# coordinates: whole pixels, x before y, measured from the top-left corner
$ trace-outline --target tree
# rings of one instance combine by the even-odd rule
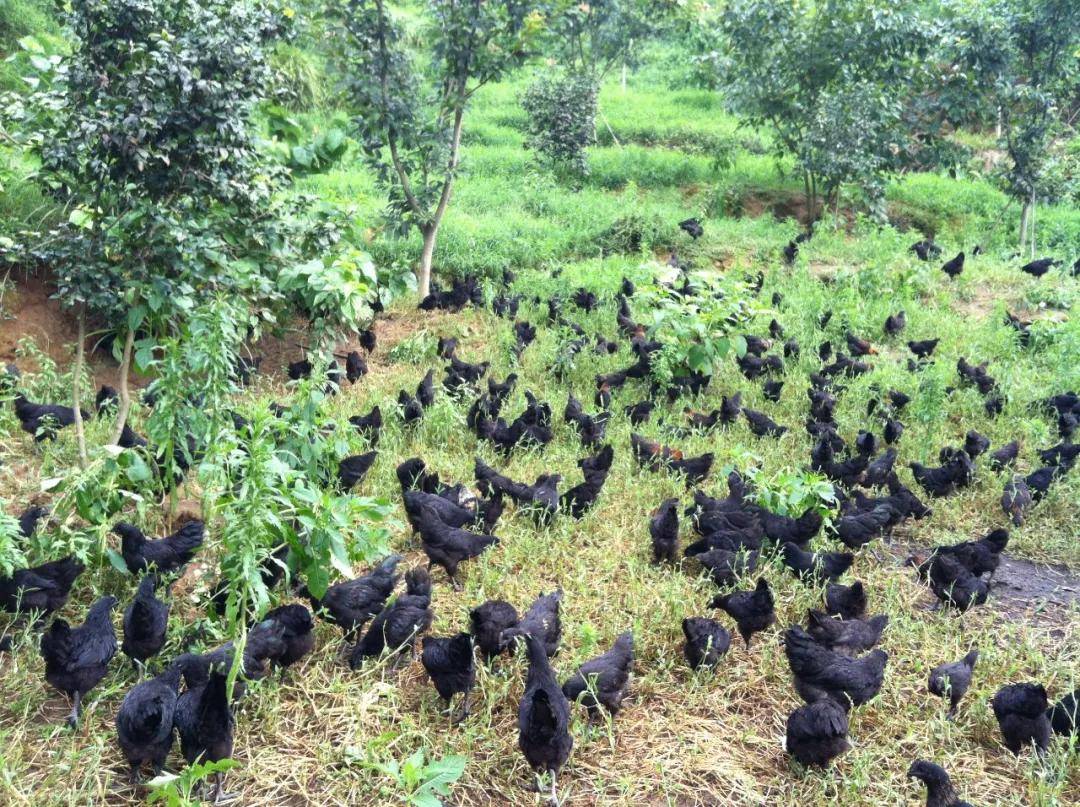
[[[279,20],[258,0],[173,0],[71,0],[66,18],[72,41],[71,55],[62,61],[53,80],[30,100],[36,131],[30,141],[41,157],[40,182],[62,203],[69,214],[64,224],[47,239],[43,254],[55,268],[60,301],[76,309],[82,334],[88,312],[97,314],[125,336],[121,369],[121,401],[113,441],[119,440],[130,405],[127,381],[138,331],[151,335],[176,327],[175,316],[185,314],[212,289],[244,293],[252,277],[236,266],[238,234],[259,216],[273,189],[259,151],[251,118],[270,77],[262,45],[276,34]]]
[[[579,177],[588,173],[586,148],[595,138],[595,118],[597,99],[597,86],[591,79],[584,76],[567,75],[559,78],[540,77],[529,86],[520,101],[528,117],[525,146],[535,151],[539,158],[558,170],[565,170]]]
[[[1035,204],[1053,156],[1052,142],[1064,128],[1060,112],[1075,91],[1077,71],[1080,67],[1080,5],[1073,0],[999,0],[991,3],[958,6],[954,37],[948,50],[966,78],[965,89],[975,98],[998,111],[1001,143],[1009,162],[1003,178],[1008,194],[1021,201],[1020,248],[1030,245],[1030,256],[1035,257]]]
[[[555,0],[547,13],[551,20],[549,32],[554,53],[570,73],[585,77],[598,85],[615,66],[632,64],[642,44],[664,30],[676,5],[668,0],[596,0],[592,2],[577,0]]]
[[[517,0],[429,0],[426,39],[431,51],[430,67],[421,70],[408,50],[403,30],[383,0],[349,0],[328,12],[340,17],[345,37],[341,55],[346,73],[345,89],[353,107],[363,153],[389,198],[388,215],[403,234],[415,226],[424,238],[417,276],[420,297],[430,292],[431,269],[437,236],[450,199],[459,164],[462,128],[469,100],[481,86],[499,79],[525,58],[527,44],[538,32],[542,19]]]
[[[903,95],[930,49],[929,26],[911,9],[882,0],[733,0],[722,15],[721,26],[726,38],[725,95],[731,107],[752,125],[772,128],[779,157],[791,155],[804,179],[810,225],[818,217],[820,199],[835,199],[843,182],[857,182],[871,192],[880,188],[881,175],[889,167],[902,120]]]

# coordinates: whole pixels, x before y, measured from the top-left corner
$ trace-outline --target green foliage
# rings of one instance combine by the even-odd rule
[[[336,125],[310,131],[289,114],[285,108],[273,104],[265,109],[275,151],[280,154],[283,162],[296,175],[324,171],[342,159],[348,150],[348,139],[344,130]]]
[[[26,566],[26,559],[21,546],[22,538],[18,520],[7,513],[7,503],[0,498],[0,576],[10,576],[15,570]]]
[[[752,125],[769,127],[775,134],[778,153],[793,156],[799,170],[805,174],[811,220],[816,216],[817,197],[835,192],[844,182],[857,182],[864,187],[877,187],[898,139],[902,108],[901,98],[929,52],[928,27],[911,7],[880,0],[733,0],[721,18],[728,45],[724,92],[731,106]]]
[[[387,213],[402,234],[415,226],[424,234],[425,246],[418,272],[420,294],[427,295],[435,237],[447,206],[457,169],[465,109],[470,99],[480,86],[498,79],[524,59],[528,43],[537,33],[541,19],[521,4],[507,0],[486,0],[462,4],[449,0],[429,0],[426,37],[433,63],[426,71],[416,68],[401,28],[383,0],[350,0],[331,11],[344,27],[346,42],[343,54],[346,93],[353,108],[362,151],[389,202]]]
[[[662,243],[665,236],[670,234],[669,227],[657,218],[644,216],[638,213],[631,213],[615,220],[600,236],[598,240],[599,245],[604,254],[616,254],[621,253],[638,254],[649,249],[650,245]]]
[[[956,5],[955,36],[949,44],[950,55],[964,69],[962,89],[972,100],[999,111],[1002,128],[1002,144],[1010,160],[1002,179],[1009,194],[1024,199],[1042,191],[1043,177],[1052,158],[1051,142],[1064,128],[1058,111],[1075,93],[1075,77],[1080,66],[1080,5],[1070,0],[998,0],[988,3]]]
[[[238,352],[247,328],[242,302],[222,295],[211,299],[191,313],[174,335],[157,342],[149,338],[137,341],[135,351],[135,365],[141,372],[154,374],[156,378],[150,389],[156,401],[146,422],[146,435],[159,458],[164,479],[169,481],[178,470],[197,460],[197,454],[217,441],[229,418],[229,394],[235,390],[234,375]]]
[[[565,0],[555,0],[548,11],[549,19],[548,37],[551,41],[551,49],[567,68],[574,73],[598,82],[614,67],[619,64],[634,65],[645,42],[665,29],[679,5],[665,0],[597,0],[588,3]]]
[[[427,330],[423,329],[397,342],[388,352],[388,359],[394,363],[418,364],[435,357],[437,350],[437,337]]]
[[[593,140],[594,134],[598,87],[593,79],[581,75],[569,75],[558,78],[540,77],[530,85],[522,97],[522,105],[528,116],[526,147],[535,150],[539,159],[557,169],[568,170],[571,174],[584,175],[589,171],[586,148]]]
[[[280,288],[298,302],[310,320],[310,326],[316,342],[324,350],[330,350],[335,342],[348,333],[357,331],[372,315],[370,304],[375,297],[378,278],[374,265],[366,253],[355,247],[321,259],[316,259],[283,269],[279,278]]]
[[[159,3],[148,0],[78,0],[69,5],[66,21],[73,36],[71,53],[15,114],[26,122],[21,139],[41,156],[40,182],[71,214],[45,241],[45,258],[55,265],[60,298],[68,305],[83,305],[108,313],[146,301],[160,329],[170,314],[208,288],[236,289],[231,265],[232,233],[241,233],[268,201],[270,189],[251,123],[256,101],[270,79],[262,44],[275,33],[277,22],[261,3],[200,0]]]
[[[279,42],[270,54],[269,61],[275,76],[274,84],[278,89],[278,99],[289,110],[293,112],[311,111],[323,107],[327,101],[328,92],[326,87],[325,66],[318,57],[308,50],[291,43]]]
[[[825,516],[832,515],[837,505],[833,484],[824,476],[810,472],[803,472],[786,469],[767,476],[755,465],[746,472],[753,485],[753,499],[758,504],[771,512],[791,517],[798,517],[811,508]]]
[[[148,804],[162,803],[167,807],[195,807],[204,803],[196,794],[196,790],[216,774],[222,774],[236,767],[236,762],[229,758],[215,762],[198,762],[187,767],[178,774],[164,773],[147,782],[150,789],[148,796]]]
[[[751,303],[752,297],[743,282],[724,277],[701,275],[692,279],[698,289],[694,295],[684,296],[667,286],[655,286],[642,289],[641,300],[651,308],[651,320],[646,321],[649,336],[662,344],[659,355],[652,363],[653,374],[662,385],[670,384],[673,378],[693,374],[712,375],[720,370],[721,363],[733,350],[740,356],[745,354],[747,344],[741,335],[731,336],[732,332],[756,314]]]
[[[424,749],[420,748],[400,763],[393,759],[383,763],[373,763],[372,767],[392,779],[398,790],[398,794],[401,801],[414,807],[441,807],[443,803],[442,798],[450,796],[450,786],[463,775],[467,761],[466,757],[454,755],[436,759],[427,760]]]
[[[223,522],[222,574],[231,582],[225,611],[230,624],[239,624],[249,615],[261,616],[270,606],[269,594],[260,574],[260,566],[282,545],[289,544],[294,572],[300,573],[315,597],[325,593],[333,571],[348,577],[353,561],[369,560],[386,545],[389,502],[341,493],[334,488],[338,460],[349,453],[348,428],[338,425],[330,431],[321,409],[327,399],[314,381],[303,382],[290,406],[277,416],[264,404],[254,408],[243,425],[223,430],[201,469],[201,480],[214,490],[222,492],[214,502]]]

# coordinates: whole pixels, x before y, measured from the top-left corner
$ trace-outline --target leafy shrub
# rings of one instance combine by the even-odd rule
[[[260,566],[279,547],[288,543],[295,570],[302,574],[310,592],[321,598],[329,584],[332,570],[348,577],[353,561],[368,560],[384,548],[389,533],[383,525],[392,509],[387,501],[340,493],[334,487],[338,461],[349,452],[348,427],[329,428],[322,411],[326,398],[316,380],[302,382],[290,406],[277,416],[264,404],[252,411],[245,426],[224,429],[202,469],[201,480],[221,495],[215,503],[223,521],[221,566],[225,578],[231,580],[225,612],[230,624],[238,624],[246,614],[262,615],[270,606],[269,594],[260,574]]]
[[[327,170],[343,158],[348,149],[348,138],[343,128],[332,126],[311,131],[289,115],[287,109],[274,105],[266,108],[269,129],[276,152],[280,155],[285,165],[295,174],[305,174]]]
[[[7,513],[6,502],[0,499],[0,576],[10,576],[16,569],[25,567],[26,559],[20,546],[21,534],[18,520]]]
[[[669,228],[656,217],[647,217],[635,212],[616,219],[598,238],[598,244],[604,254],[640,253],[650,245],[662,242]]]
[[[368,763],[375,769],[389,777],[394,783],[403,802],[414,807],[440,807],[443,803],[440,797],[446,797],[450,795],[449,787],[462,776],[467,761],[465,757],[455,755],[427,761],[424,749],[419,749],[400,763],[393,759],[383,763]]]
[[[371,305],[375,297],[378,278],[374,265],[367,254],[356,248],[348,248],[334,255],[285,268],[278,279],[282,291],[292,296],[301,306],[311,321],[311,328],[321,349],[329,350],[340,337],[357,329],[372,316]]]
[[[556,168],[580,175],[588,173],[586,148],[593,140],[594,135],[598,88],[594,80],[583,75],[567,75],[559,78],[540,77],[528,87],[521,100],[528,117],[525,145],[537,153],[538,158]]]
[[[734,330],[754,316],[756,312],[751,305],[752,298],[743,282],[727,278],[710,279],[703,276],[694,279],[695,284],[703,287],[693,296],[684,296],[665,286],[656,286],[643,289],[641,297],[652,311],[652,320],[648,328],[650,337],[660,342],[663,346],[652,362],[652,372],[657,381],[666,386],[675,378],[697,373],[711,375],[718,371],[722,360],[733,350],[740,356],[745,354],[747,344],[741,335],[730,336]]]
[[[807,472],[784,470],[766,478],[757,468],[751,468],[747,473],[754,486],[753,498],[755,502],[769,511],[791,517],[797,517],[809,509],[814,509],[824,516],[831,515],[836,506],[835,492],[832,483],[823,475]]]

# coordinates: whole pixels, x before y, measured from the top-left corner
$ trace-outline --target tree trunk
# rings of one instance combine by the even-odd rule
[[[419,295],[422,299],[430,293],[432,262],[438,231],[450,199],[458,161],[463,120],[465,98],[458,98],[459,105],[455,111],[450,148],[450,156],[445,180],[438,204],[430,221],[420,229],[423,235],[423,249],[417,273]]]
[[[420,228],[423,235],[423,247],[420,262],[417,271],[418,290],[421,300],[430,294],[430,285],[433,256],[438,228],[438,223],[433,223]]]
[[[134,328],[129,328],[126,338],[121,362],[119,383],[120,387],[119,392],[120,399],[118,408],[116,424],[109,445],[118,445],[122,435],[130,411],[131,403],[129,388],[129,374],[132,361],[135,332]]]
[[[1036,259],[1036,212],[1037,204],[1035,192],[1033,187],[1031,198],[1030,223],[1030,254],[1032,260]]]
[[[85,469],[88,463],[84,425],[81,412],[81,385],[85,359],[85,341],[86,337],[85,318],[85,307],[80,307],[78,318],[77,340],[75,364],[73,372],[73,394],[74,424],[77,440],[80,468]]]
[[[1031,211],[1030,206],[1030,200],[1026,199],[1022,205],[1020,224],[1019,249],[1022,255],[1027,242],[1027,237],[1029,226],[1029,220]]]
[[[804,171],[804,195],[807,206],[807,220],[805,224],[808,230],[813,226],[813,212],[811,206],[811,189],[809,172]]]

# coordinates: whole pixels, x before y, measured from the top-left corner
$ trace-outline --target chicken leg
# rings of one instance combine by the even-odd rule
[[[80,715],[81,692],[75,691],[73,699],[73,708],[67,720],[68,725],[73,729],[77,728]]]

